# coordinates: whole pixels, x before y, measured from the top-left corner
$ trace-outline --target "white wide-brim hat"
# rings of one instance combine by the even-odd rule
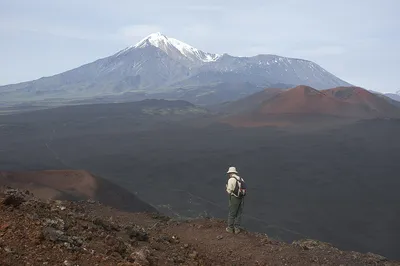
[[[227,174],[229,174],[233,173],[238,174],[237,169],[236,171],[236,167],[229,167],[228,172],[227,170]]]

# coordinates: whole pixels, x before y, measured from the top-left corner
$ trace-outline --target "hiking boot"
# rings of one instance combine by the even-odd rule
[[[226,230],[228,233],[234,233],[234,229],[230,227],[227,227]]]
[[[235,234],[239,234],[241,231],[241,229],[237,227],[235,229],[234,227],[234,232]]]

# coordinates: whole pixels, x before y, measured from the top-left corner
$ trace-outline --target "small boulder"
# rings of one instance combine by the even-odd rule
[[[195,259],[198,255],[199,254],[195,251],[193,251],[193,252],[189,254],[189,257],[193,259]]]
[[[7,224],[0,225],[0,233],[2,231],[6,231],[10,226],[10,224],[6,223]]]
[[[59,218],[50,219],[46,218],[48,219],[45,219],[44,224],[46,227],[51,227],[56,229],[61,230],[63,231],[65,228],[65,224],[64,220],[63,220]]]
[[[372,263],[377,263],[385,261],[387,261],[387,258],[383,256],[369,252],[366,255],[368,261]]]
[[[105,242],[106,244],[109,248],[107,252],[107,255],[110,255],[114,253],[114,252],[118,253],[121,257],[125,258],[126,257],[129,250],[128,249],[129,247],[122,239],[114,237],[110,235],[109,235],[105,238]]]
[[[92,223],[103,228],[104,230],[109,231],[119,231],[119,227],[114,224],[110,222],[103,220],[99,218],[95,218]]]
[[[49,240],[53,242],[66,242],[68,241],[68,237],[63,234],[65,233],[61,231],[51,227],[44,227],[42,231],[42,238],[45,239]]]
[[[21,192],[21,191],[14,189],[7,189],[4,194],[5,194],[5,196],[1,203],[6,206],[10,206],[16,208],[26,201],[26,198],[27,194]]]
[[[7,253],[13,253],[12,249],[9,247],[4,247],[4,251]]]
[[[138,241],[148,241],[149,237],[147,232],[144,229],[137,226],[131,226],[126,228],[126,231],[130,238],[131,239],[135,239]]]
[[[148,259],[150,255],[150,251],[146,248],[142,248],[144,249],[141,249],[132,253],[129,258],[130,261],[135,263],[135,265],[141,265],[146,266],[150,265],[150,263]]]
[[[330,244],[323,242],[315,240],[309,239],[305,239],[301,240],[295,241],[291,244],[293,245],[301,248],[305,250],[318,249],[325,249],[332,248],[332,246]]]

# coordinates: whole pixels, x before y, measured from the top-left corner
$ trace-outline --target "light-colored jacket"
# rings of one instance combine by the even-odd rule
[[[228,180],[226,187],[226,190],[229,195],[234,195],[233,193],[235,189],[237,182],[235,181],[238,181],[242,179],[244,182],[244,179],[239,176],[235,174],[233,174]]]

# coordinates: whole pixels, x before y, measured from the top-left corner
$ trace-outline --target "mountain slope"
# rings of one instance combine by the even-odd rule
[[[219,111],[229,114],[233,114],[240,113],[252,110],[256,106],[282,92],[284,90],[277,88],[268,88],[253,94],[249,96],[238,100],[233,102],[229,102],[225,104],[219,106]]]
[[[293,114],[306,113],[312,114],[316,113],[321,114],[326,114],[337,115],[341,112],[346,113],[343,109],[347,109],[349,105],[336,100],[322,92],[306,86],[299,86],[281,93],[261,104],[257,111],[260,114]]]
[[[122,266],[157,265],[305,265],[312,265],[317,261],[323,261],[324,265],[381,265],[390,266],[399,265],[400,261],[390,260],[377,254],[342,251],[327,243],[309,239],[300,240],[290,244],[271,239],[267,235],[247,232],[237,235],[228,234],[224,229],[224,221],[213,219],[198,219],[184,222],[174,221],[168,217],[146,213],[129,213],[109,208],[99,203],[91,204],[84,202],[55,201],[51,200],[44,201],[36,198],[29,192],[12,189],[0,190],[0,264],[5,266],[34,265],[118,265]],[[232,259],[232,253],[236,255]]]
[[[91,174],[86,171],[66,170],[54,170],[52,171],[11,172],[0,172],[0,186],[10,186],[21,189],[29,190],[41,199],[66,200],[88,200],[88,199],[100,201],[109,206],[123,210],[141,212],[145,211],[152,212],[156,212],[155,208],[139,199],[133,194],[109,181]]]
[[[279,130],[264,128],[238,129],[223,125],[199,126],[192,127],[186,123],[163,123],[160,116],[141,114],[131,109],[138,103],[64,107],[16,115],[0,116],[0,169],[87,169],[102,176],[111,178],[121,186],[131,191],[138,191],[139,197],[166,212],[185,217],[195,217],[204,212],[222,218],[226,215],[226,196],[221,189],[225,181],[221,176],[221,165],[240,164],[241,172],[251,178],[251,191],[245,215],[245,227],[289,242],[299,235],[269,225],[273,224],[318,239],[332,243],[342,249],[366,252],[371,251],[390,257],[399,258],[400,216],[379,214],[396,214],[398,206],[387,202],[400,202],[400,196],[398,192],[400,164],[387,158],[398,158],[400,126],[397,120],[370,120],[357,123],[351,126],[307,134],[287,134]],[[189,122],[197,122],[198,117],[192,117]],[[330,117],[324,116],[322,120],[331,122]],[[202,180],[200,186],[192,180]]]
[[[386,96],[396,101],[400,102],[400,90],[395,93],[389,93],[385,94]]]
[[[306,60],[290,58],[274,55],[259,55],[251,57],[236,57],[225,54],[219,58],[219,60],[203,67],[205,69],[210,69],[215,72],[228,73],[232,73],[244,75],[248,78],[250,82],[254,82],[257,84],[266,86],[267,84],[280,83],[298,85],[306,85],[321,89],[334,87],[338,84],[349,84],[344,81],[336,77],[318,65],[310,61]]]
[[[159,32],[157,32],[148,36],[132,47],[130,47],[123,52],[127,52],[132,49],[143,48],[149,46],[153,46],[158,48],[162,50],[170,56],[173,57],[185,60],[189,60],[193,62],[211,62],[217,60],[219,57],[219,55],[215,54],[206,53],[191,46],[185,43],[173,38],[169,38]]]
[[[385,94],[383,93],[370,90],[369,90],[370,92],[383,99],[391,104],[395,106],[400,107],[400,97],[399,95],[398,100],[394,100],[396,99],[397,94],[387,93]],[[399,94],[400,96],[400,91]]]
[[[249,126],[276,125],[286,125],[294,123],[301,123],[304,119],[308,120],[313,117],[318,119],[312,122],[322,123],[328,121],[327,116],[336,119],[344,118],[349,119],[393,118],[400,118],[400,109],[382,98],[364,89],[356,87],[341,87],[319,91],[307,86],[297,86],[297,87],[279,92],[274,91],[270,92],[259,93],[240,100],[236,102],[238,109],[248,106],[248,108],[244,108],[241,113],[233,113],[227,118],[221,120],[237,126],[245,125]],[[235,106],[235,102],[231,104]]]
[[[384,116],[386,115],[391,116],[397,114],[400,109],[390,102],[388,100],[378,96],[378,95],[359,87],[339,87],[334,89],[325,90],[324,92],[340,100],[354,104],[363,105],[365,109],[369,109],[369,110],[377,115]]]
[[[154,33],[148,36],[135,45],[126,48],[113,55],[54,76],[41,78],[37,80],[10,85],[0,87],[1,103],[16,103],[48,100],[54,102],[99,97],[118,96],[123,98],[125,93],[151,98],[156,93],[171,93],[172,98],[176,90],[223,83],[251,83],[255,86],[266,87],[276,83],[299,85],[304,84],[320,89],[342,86],[348,86],[349,84],[333,75],[318,65],[309,61],[272,55],[259,55],[252,57],[236,57],[226,54],[220,55],[204,52],[185,43],[158,33]]]

